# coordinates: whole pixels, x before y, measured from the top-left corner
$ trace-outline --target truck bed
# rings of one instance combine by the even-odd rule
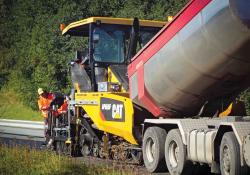
[[[152,113],[156,117],[163,116],[168,117],[196,115],[205,101],[209,101],[232,94],[236,94],[248,87],[250,82],[250,1],[238,0],[191,0],[175,18],[163,28],[133,59],[131,63],[128,67],[129,85],[131,99],[137,104],[142,106]]]

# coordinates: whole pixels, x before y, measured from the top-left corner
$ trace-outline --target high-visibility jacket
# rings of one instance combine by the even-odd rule
[[[67,113],[68,105],[67,101],[65,99],[64,102],[56,111],[53,111],[53,115],[54,117],[58,117],[62,114],[66,114]]]
[[[61,107],[60,105],[60,109],[59,107],[57,111],[60,115],[62,113],[66,113],[68,108],[68,104],[66,100],[64,100],[64,102]]]
[[[54,97],[53,93],[48,93],[48,96],[46,98],[41,96],[39,97],[38,102],[39,109],[42,113],[43,117],[46,118],[48,117],[48,110],[52,101],[54,98]]]

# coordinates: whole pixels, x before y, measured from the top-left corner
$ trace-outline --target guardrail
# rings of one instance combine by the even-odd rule
[[[40,141],[44,141],[44,123],[42,122],[32,121],[18,120],[0,119],[0,137],[3,138],[18,139],[27,140]]]

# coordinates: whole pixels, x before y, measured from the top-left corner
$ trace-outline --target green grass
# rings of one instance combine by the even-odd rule
[[[8,119],[27,120],[38,121],[42,121],[43,119],[40,112],[39,111],[35,111],[22,104],[14,92],[8,91],[4,90],[6,91],[1,90],[3,91],[0,91],[0,118]]]
[[[72,158],[57,155],[53,152],[44,151],[32,149],[25,147],[8,147],[0,144],[0,175],[10,175],[14,174],[17,175],[27,175],[25,174],[34,175],[65,175],[69,174],[78,175],[109,175],[128,175],[133,174],[132,169],[131,172],[122,170],[114,170],[114,167],[107,167],[103,165],[92,165],[86,166],[84,163]]]

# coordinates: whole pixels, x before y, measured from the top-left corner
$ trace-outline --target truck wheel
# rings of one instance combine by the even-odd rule
[[[221,174],[224,175],[242,175],[247,174],[247,168],[245,167],[241,167],[240,152],[240,148],[237,140],[233,132],[227,132],[223,135],[220,147],[220,166]]]
[[[187,175],[192,174],[193,168],[191,168],[193,162],[187,161],[186,149],[184,144],[183,143],[179,129],[173,129],[169,131],[166,138],[165,147],[165,158],[167,166],[168,169],[171,175]]]
[[[146,130],[146,131],[143,138],[143,145],[142,149],[143,153],[143,158],[145,166],[149,172],[153,173],[154,172],[161,172],[167,170],[166,168],[164,156],[164,144],[166,136],[166,132],[164,129],[157,127],[151,127]]]

